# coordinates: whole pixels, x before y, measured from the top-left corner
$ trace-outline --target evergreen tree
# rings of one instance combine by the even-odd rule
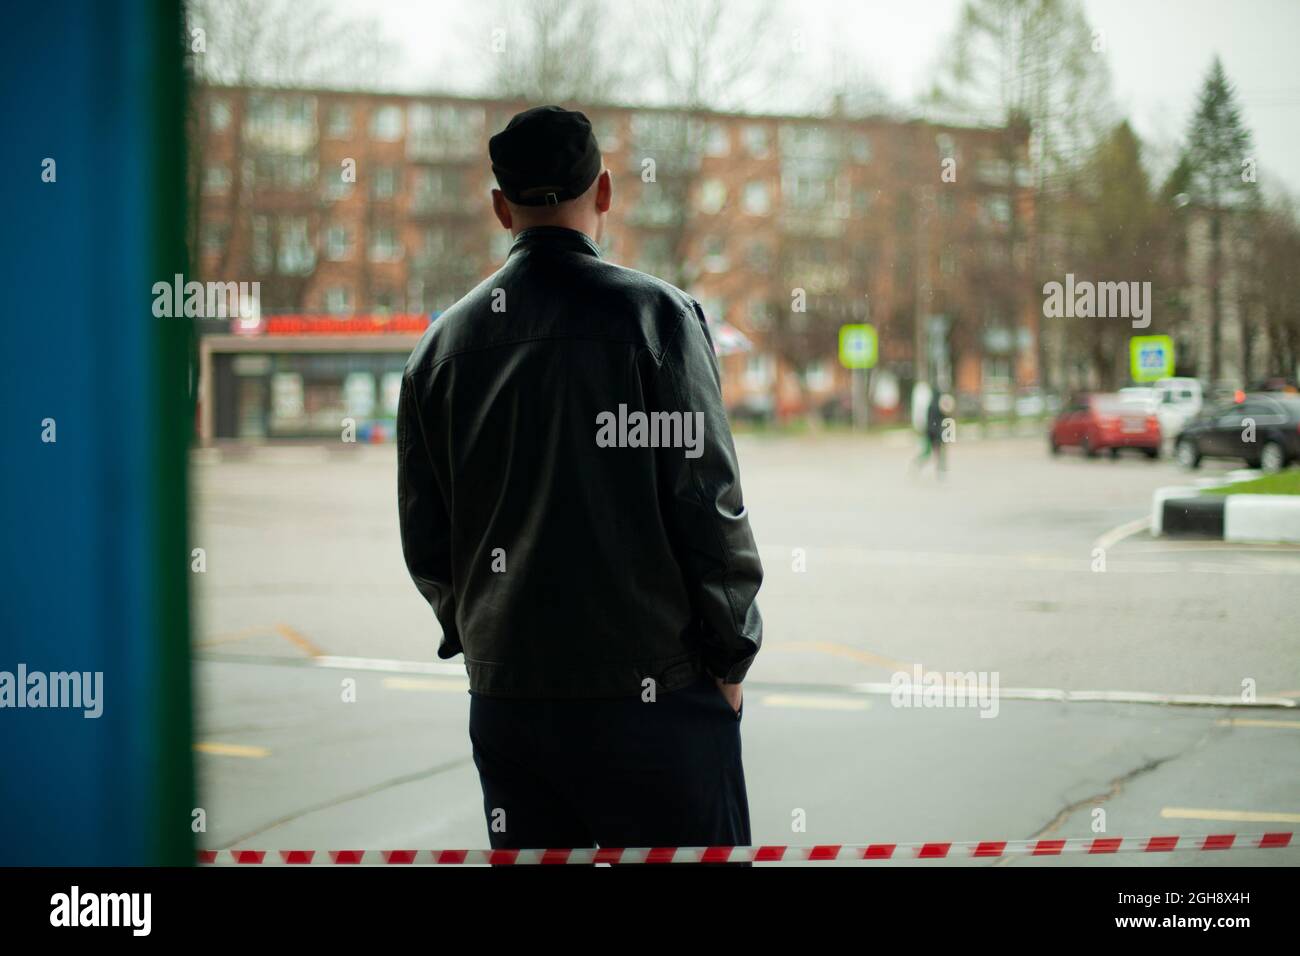
[[[1225,226],[1233,212],[1252,202],[1255,196],[1250,134],[1242,120],[1233,89],[1217,56],[1205,80],[1189,127],[1186,155],[1188,171],[1188,193],[1193,203],[1208,217],[1210,232],[1210,269],[1206,278],[1210,302],[1210,377],[1216,381],[1221,375],[1223,287],[1225,252]]]

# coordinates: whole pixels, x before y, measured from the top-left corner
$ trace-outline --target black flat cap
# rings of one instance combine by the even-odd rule
[[[552,205],[581,196],[596,179],[601,169],[601,156],[590,122],[582,112],[566,110],[552,105],[533,108],[515,115],[503,131],[489,138],[489,151],[493,171],[503,193],[514,204],[529,206]]]

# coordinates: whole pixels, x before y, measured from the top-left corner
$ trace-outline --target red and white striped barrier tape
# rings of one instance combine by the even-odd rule
[[[807,846],[768,845],[737,847],[594,848],[498,850],[327,850],[284,850],[274,851],[242,849],[198,851],[198,863],[275,864],[454,864],[536,865],[609,863],[618,864],[863,861],[998,858],[1008,856],[1056,856],[1069,853],[1104,855],[1132,852],[1153,853],[1285,848],[1291,846],[1293,831],[1258,834],[1220,834],[1197,836],[1110,837],[966,842],[827,844]]]

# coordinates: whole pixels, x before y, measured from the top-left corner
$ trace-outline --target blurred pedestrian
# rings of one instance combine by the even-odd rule
[[[945,394],[936,386],[923,386],[929,394],[929,400],[926,404],[919,428],[922,445],[920,452],[911,464],[912,470],[919,472],[932,457],[935,462],[936,474],[941,477],[946,472],[945,451],[945,434],[950,412],[953,404],[951,398]]]
[[[530,848],[745,845],[751,838],[740,742],[741,683],[761,644],[762,620],[755,600],[763,574],[743,498],[710,332],[698,302],[664,281],[606,262],[598,245],[612,201],[612,183],[586,116],[549,105],[521,112],[490,140],[494,214],[515,239],[503,267],[436,319],[412,354],[403,377],[398,420],[399,502],[403,550],[409,572],[442,626],[441,659],[464,653],[471,693],[469,729],[493,848]]]

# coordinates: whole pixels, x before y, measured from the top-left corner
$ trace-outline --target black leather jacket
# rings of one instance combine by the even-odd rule
[[[404,556],[416,586],[431,605],[443,630],[439,658],[464,654],[472,691],[499,697],[607,697],[640,694],[646,677],[668,692],[697,680],[702,670],[733,683],[742,680],[761,643],[762,620],[755,600],[763,574],[745,508],[710,335],[699,305],[682,291],[653,277],[606,262],[590,238],[569,228],[539,227],[520,232],[503,267],[436,319],[410,357],[403,377],[397,428],[400,521]],[[650,427],[637,430],[637,412],[646,414]]]

